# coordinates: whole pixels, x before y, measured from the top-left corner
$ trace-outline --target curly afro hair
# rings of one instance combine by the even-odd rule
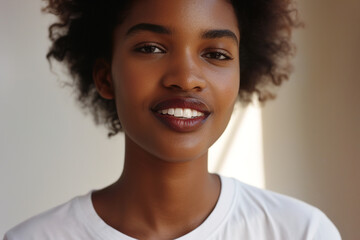
[[[72,85],[76,91],[78,100],[86,110],[90,110],[94,117],[96,123],[107,124],[109,131],[109,136],[115,135],[122,129],[116,112],[115,101],[102,98],[97,92],[93,81],[92,72],[95,61],[100,58],[111,59],[112,49],[112,36],[114,28],[126,17],[126,12],[130,9],[132,0],[46,0],[46,5],[42,11],[54,14],[58,17],[58,21],[49,27],[49,37],[52,43],[47,56],[48,60],[54,59],[65,64],[71,74],[73,81]],[[280,85],[284,80],[288,79],[292,69],[290,59],[294,54],[295,48],[291,41],[291,33],[294,28],[301,26],[297,15],[297,11],[291,0],[230,0],[237,16],[241,35],[240,48],[240,83],[239,96],[241,102],[249,102],[255,93],[261,102],[274,97],[274,94],[270,91],[271,87]]]

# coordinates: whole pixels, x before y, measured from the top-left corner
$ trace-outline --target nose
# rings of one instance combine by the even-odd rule
[[[162,85],[169,89],[181,91],[202,91],[206,86],[206,81],[203,75],[201,67],[201,60],[199,59],[188,51],[183,54],[177,54],[173,56],[169,59],[168,66],[162,79]]]

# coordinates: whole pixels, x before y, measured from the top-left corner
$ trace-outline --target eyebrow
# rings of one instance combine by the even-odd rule
[[[201,37],[205,39],[210,39],[223,38],[223,37],[232,39],[236,42],[237,46],[239,44],[239,40],[234,32],[231,31],[226,29],[221,29],[217,30],[209,30],[202,33]]]
[[[148,31],[159,34],[165,34],[169,35],[173,32],[168,28],[164,26],[155,24],[145,23],[141,23],[133,26],[127,31],[126,36],[129,36],[137,33],[138,32],[144,31]],[[236,43],[237,45],[239,44],[239,40],[234,32],[231,31],[226,29],[215,29],[213,30],[209,30],[205,31],[201,34],[201,38],[206,39],[227,38],[233,39]]]
[[[131,27],[127,32],[126,35],[128,36],[136,33],[142,31],[148,31],[160,34],[170,34],[172,33],[170,29],[160,25],[154,24],[145,23],[141,23]]]

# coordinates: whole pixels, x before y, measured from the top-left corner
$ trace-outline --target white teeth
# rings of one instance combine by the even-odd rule
[[[176,108],[175,111],[174,116],[177,117],[183,117],[184,116],[183,111],[184,113],[183,109],[179,108]]]
[[[174,115],[175,111],[174,108],[170,108],[169,110],[168,108],[168,114],[170,115]]]
[[[181,118],[186,118],[188,119],[202,116],[204,115],[203,113],[193,109],[185,108],[168,108],[170,109],[165,109],[158,111],[160,113],[166,115],[170,115]]]
[[[190,109],[184,109],[183,114],[184,117],[187,118],[191,118],[192,116],[192,110]]]
[[[198,113],[201,113],[195,110],[192,110],[191,114],[193,115],[191,116],[198,116]]]

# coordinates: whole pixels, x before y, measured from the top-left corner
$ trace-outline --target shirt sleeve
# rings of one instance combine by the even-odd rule
[[[313,240],[341,240],[341,236],[337,228],[336,227],[329,219],[324,213],[320,212],[319,224]]]

